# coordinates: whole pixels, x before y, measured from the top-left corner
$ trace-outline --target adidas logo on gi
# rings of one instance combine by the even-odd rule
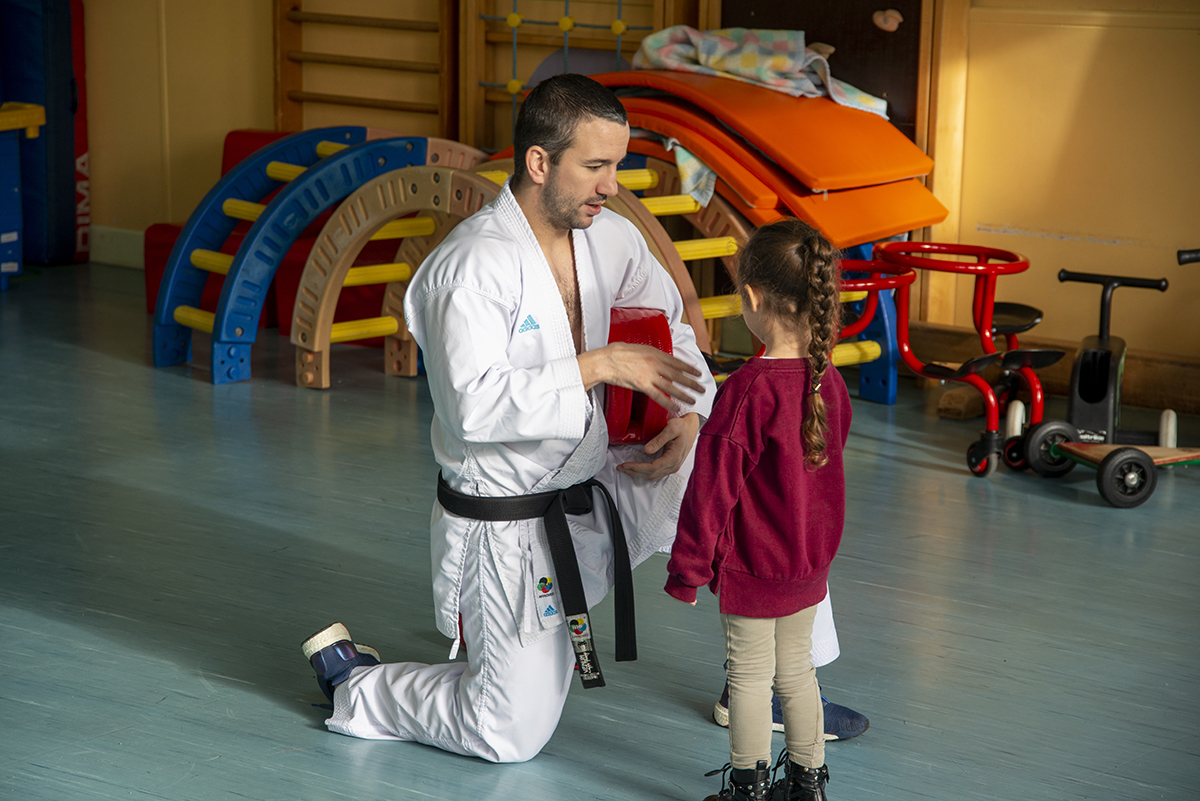
[[[543,617],[552,617],[558,614],[557,610],[551,605],[548,605],[544,613],[543,612]]]
[[[535,330],[539,330],[540,326],[535,320],[532,315],[528,315],[519,328],[517,333],[524,333]]]

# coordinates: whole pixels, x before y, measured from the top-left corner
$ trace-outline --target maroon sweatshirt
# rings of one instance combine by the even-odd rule
[[[844,524],[845,486],[842,455],[851,419],[849,396],[841,375],[830,365],[823,378],[821,392],[827,411],[827,464],[814,470],[806,464],[801,428],[810,370],[808,360],[753,358],[725,380],[697,440],[695,466],[683,499],[677,535],[668,566],[667,592],[683,602],[693,602],[699,586],[706,584],[719,596],[720,612],[747,617],[769,618],[789,616],[824,599],[829,566],[839,546]]]

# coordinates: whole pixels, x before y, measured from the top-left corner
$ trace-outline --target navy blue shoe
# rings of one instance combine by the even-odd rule
[[[379,653],[372,648],[352,642],[346,627],[340,623],[335,623],[311,636],[302,643],[303,652],[315,671],[319,685],[329,701],[333,701],[334,688],[348,679],[353,669],[362,666],[372,666],[380,664]]]
[[[829,741],[850,739],[864,733],[869,727],[869,721],[867,717],[853,710],[841,705],[830,702],[822,695],[825,739]]]
[[[825,741],[848,739],[860,735],[869,728],[869,720],[863,715],[842,705],[831,703],[822,696],[824,717]],[[714,707],[713,719],[719,726],[729,727],[729,688],[726,682],[720,699]],[[779,697],[773,694],[772,699],[772,730],[776,732],[784,732],[782,711]]]

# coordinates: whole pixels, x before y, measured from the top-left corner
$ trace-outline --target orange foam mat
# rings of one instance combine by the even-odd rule
[[[662,100],[635,98],[622,98],[631,126],[650,130],[679,140],[683,146],[720,175],[738,194],[747,205],[757,208],[775,208],[779,203],[778,197],[761,175],[764,171],[761,158],[719,126],[689,111]]]
[[[828,193],[827,197],[823,195],[812,195],[798,199],[797,206],[790,208],[797,216],[818,228],[835,246],[842,248],[874,241],[935,224],[945,219],[949,212],[916,178],[886,184]]]
[[[775,208],[750,207],[720,176],[716,184],[717,192],[734,206],[752,225],[762,226],[786,216],[795,216],[818,228],[836,247],[843,248],[874,241],[934,224],[946,218],[948,211],[918,180],[914,179],[867,187],[823,193],[804,193],[803,189],[780,192],[781,204]],[[656,142],[634,138],[629,145],[629,152],[672,162],[674,157]]]
[[[795,98],[771,89],[732,79],[681,72],[637,70],[590,76],[608,87],[638,86],[667,92],[698,106],[725,123],[810,188],[818,190],[842,189],[885,183],[929,174],[934,162],[886,120],[874,114],[844,107],[826,98]]]
[[[916,178],[875,186],[795,197],[781,208],[770,210],[748,207],[719,180],[716,190],[755,226],[762,226],[785,216],[795,216],[816,227],[839,249],[875,241],[935,224],[945,219],[948,211]]]

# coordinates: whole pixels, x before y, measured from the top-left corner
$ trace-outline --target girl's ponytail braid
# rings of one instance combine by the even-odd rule
[[[826,409],[820,391],[822,378],[830,362],[832,350],[836,344],[840,311],[838,251],[821,236],[809,236],[800,246],[802,261],[808,268],[807,276],[811,291],[809,310],[810,337],[809,354],[811,373],[810,385],[805,388],[807,401],[802,433],[809,465],[820,467],[829,460],[825,453]]]

